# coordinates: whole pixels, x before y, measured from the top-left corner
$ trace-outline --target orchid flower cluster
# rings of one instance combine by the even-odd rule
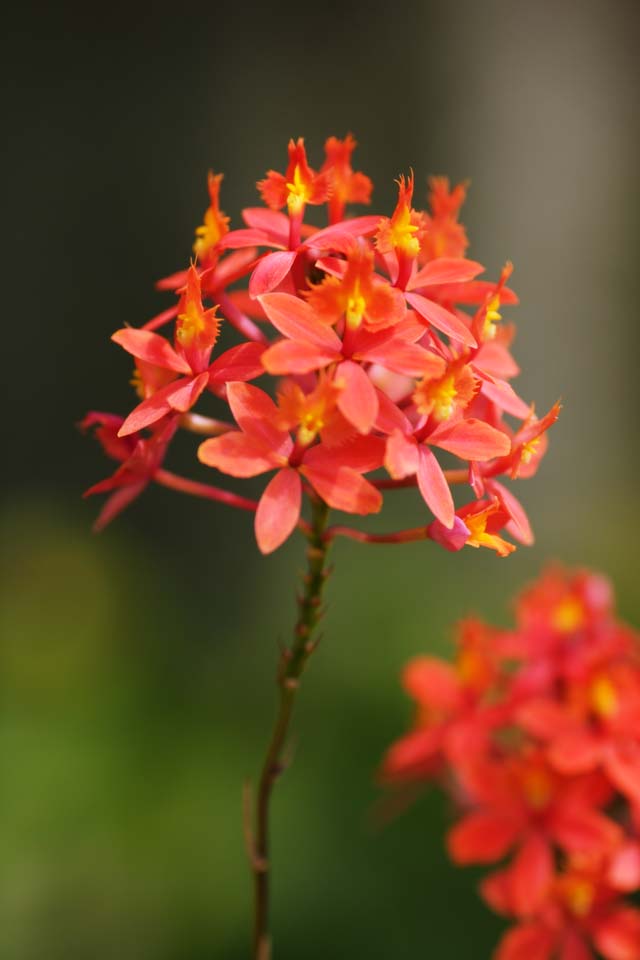
[[[610,960],[640,959],[640,912],[637,895],[640,890],[640,635],[616,619],[610,585],[600,574],[552,568],[521,595],[516,604],[516,629],[496,629],[472,618],[459,626],[455,664],[420,656],[404,669],[403,685],[416,704],[414,729],[391,747],[383,763],[383,778],[395,785],[436,781],[449,793],[460,813],[448,836],[448,851],[455,864],[502,864],[481,882],[480,893],[491,909],[516,921],[496,949],[495,960],[588,960],[596,954]]]
[[[119,464],[114,474],[86,491],[110,494],[95,525],[100,530],[152,482],[254,512],[256,539],[262,553],[274,551],[298,527],[306,529],[301,513],[303,493],[335,509],[360,516],[380,512],[385,489],[417,486],[430,513],[416,529],[375,536],[346,526],[333,531],[362,540],[395,542],[430,538],[450,550],[486,546],[506,557],[515,547],[502,532],[525,544],[533,540],[525,510],[501,479],[534,475],[546,447],[546,431],[558,416],[558,403],[542,418],[516,394],[509,382],[519,371],[510,351],[514,327],[501,321],[501,308],[518,302],[507,283],[512,269],[507,263],[496,282],[478,278],[484,267],[465,256],[469,241],[458,216],[467,188],[438,177],[430,181],[427,212],[413,207],[414,174],[399,177],[397,203],[391,215],[348,216],[349,205],[370,203],[372,181],[350,165],[355,140],[328,138],[324,161],[317,172],[309,166],[303,140],[289,142],[286,173],[271,171],[256,185],[264,205],[243,210],[244,226],[233,231],[220,207],[221,173],[208,175],[210,204],[197,231],[190,268],[159,281],[158,288],[175,293],[176,303],[139,327],[122,327],[111,338],[134,359],[133,386],[140,401],[126,417],[91,411],[82,424],[93,428],[106,453]],[[171,443],[180,428],[205,437],[198,450],[199,461],[234,479],[274,472],[257,503],[232,491],[175,475],[163,466]],[[222,324],[234,331],[240,342],[214,355]],[[328,224],[317,228],[304,220],[309,207],[326,207]],[[466,484],[472,489],[470,501],[456,508],[451,487]],[[209,395],[218,406],[213,417],[195,409]],[[446,454],[457,459],[446,469],[439,458]],[[172,324],[171,336],[157,332]]]

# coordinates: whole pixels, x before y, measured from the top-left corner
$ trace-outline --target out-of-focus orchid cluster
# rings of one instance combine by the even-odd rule
[[[458,864],[500,864],[480,883],[481,896],[492,909],[516,921],[498,945],[495,960],[587,960],[595,955],[611,960],[640,959],[640,913],[637,895],[640,890],[640,636],[615,618],[609,583],[598,574],[551,569],[517,599],[515,630],[499,630],[472,619],[459,626],[455,664],[424,656],[408,664],[403,675],[404,687],[417,704],[413,730],[390,748],[383,765],[384,780],[404,784],[437,780],[451,795],[460,815],[447,837],[450,856]]]
[[[546,449],[546,431],[558,416],[558,404],[540,419],[508,383],[519,372],[510,352],[514,326],[501,321],[500,309],[518,302],[507,282],[512,268],[507,264],[496,282],[476,278],[484,268],[465,256],[468,240],[458,218],[467,188],[437,177],[430,181],[427,212],[413,207],[414,175],[399,177],[397,205],[391,215],[348,216],[350,205],[370,203],[371,180],[351,167],[354,139],[326,141],[324,161],[318,173],[309,166],[302,138],[289,144],[286,173],[271,171],[257,185],[264,205],[243,210],[244,227],[232,231],[219,203],[221,175],[209,175],[210,204],[196,233],[191,267],[159,282],[158,288],[176,293],[176,303],[140,327],[122,327],[112,337],[135,361],[133,381],[139,402],[125,419],[93,411],[82,423],[93,427],[107,454],[120,463],[116,473],[86,493],[111,493],[96,523],[100,529],[152,482],[254,511],[256,535],[261,551],[272,552],[300,525],[303,492],[345,513],[362,515],[380,512],[384,490],[416,485],[430,512],[416,529],[374,537],[345,526],[333,531],[362,540],[432,539],[451,550],[484,545],[505,556],[515,548],[501,533],[530,544],[533,535],[521,504],[499,478],[530,477]],[[179,477],[163,468],[169,446],[179,428],[207,437],[197,450],[200,461],[226,475],[243,478],[274,472],[258,503],[227,490]],[[234,329],[240,341],[223,352],[214,353],[222,323]],[[329,224],[317,228],[304,220],[308,207],[325,207]],[[456,508],[452,493],[453,485],[469,485],[473,498]],[[212,417],[194,409],[208,394],[219,407]],[[456,459],[446,470],[439,459],[444,453]],[[169,337],[157,331],[171,324]]]

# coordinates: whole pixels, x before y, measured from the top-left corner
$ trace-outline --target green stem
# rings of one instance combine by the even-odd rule
[[[298,599],[299,611],[292,644],[283,650],[278,671],[279,703],[274,726],[259,780],[255,809],[255,831],[251,846],[251,855],[254,880],[254,925],[253,960],[269,960],[271,953],[269,922],[270,867],[269,856],[269,816],[271,795],[275,782],[284,769],[283,753],[292,715],[300,677],[315,646],[313,635],[321,616],[321,604],[323,588],[328,575],[325,563],[329,544],[324,538],[329,509],[322,501],[313,500],[311,524],[307,536],[307,573],[304,579],[304,591]]]

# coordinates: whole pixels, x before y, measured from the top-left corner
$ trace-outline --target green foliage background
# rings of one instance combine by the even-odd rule
[[[521,391],[544,410],[561,394],[566,406],[539,476],[518,488],[533,517],[538,545],[505,561],[472,549],[454,556],[424,544],[391,549],[338,544],[322,643],[305,679],[295,723],[294,763],[278,787],[274,808],[275,959],[488,957],[501,927],[475,896],[476,873],[451,869],[441,842],[450,813],[436,795],[426,794],[406,815],[382,829],[374,826],[375,770],[382,752],[410,717],[396,677],[405,659],[422,650],[446,652],[454,622],[471,611],[507,623],[511,595],[549,559],[601,567],[614,579],[623,615],[639,624],[637,470],[639,465],[637,356],[638,152],[638,6],[631,2],[376,3],[246,7],[27,5],[13,9],[6,24],[9,106],[7,219],[4,232],[6,454],[3,474],[0,681],[0,956],[9,960],[239,960],[248,956],[249,883],[244,861],[240,809],[241,782],[256,772],[272,715],[277,644],[288,637],[293,618],[293,582],[303,559],[298,539],[269,559],[257,555],[249,518],[156,489],[98,539],[88,532],[96,505],[81,503],[79,493],[109,469],[96,448],[72,427],[89,407],[124,412],[131,406],[127,362],[107,338],[119,325],[144,321],[166,302],[152,290],[153,280],[185,264],[203,210],[207,167],[224,170],[223,207],[237,221],[241,207],[256,202],[252,184],[269,167],[282,168],[288,136],[303,135],[317,164],[325,136],[353,131],[360,143],[356,164],[374,177],[376,210],[392,206],[395,176],[413,166],[421,191],[430,172],[473,179],[466,215],[474,255],[495,275],[505,258],[514,259]],[[378,527],[419,523],[420,503],[409,492],[390,494]],[[175,468],[200,476],[188,441],[178,451]]]

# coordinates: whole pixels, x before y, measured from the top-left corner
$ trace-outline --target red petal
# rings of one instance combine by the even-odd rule
[[[484,811],[475,811],[465,816],[448,834],[447,843],[450,856],[457,864],[476,863],[491,863],[503,857],[512,846],[517,836],[519,828],[517,822],[508,819],[502,812]]]
[[[191,378],[180,378],[178,381],[173,381],[142,402],[131,412],[122,425],[117,435],[122,437],[136,432],[156,422],[172,410],[170,396],[178,390],[178,395],[184,386],[189,386],[193,382]]]
[[[514,912],[519,916],[533,915],[542,904],[550,888],[554,871],[553,858],[549,845],[544,838],[537,834],[528,838],[521,846],[510,868],[511,899]]]
[[[454,340],[471,347],[477,346],[475,339],[463,321],[455,315],[438,304],[416,293],[407,293],[406,299],[418,314],[428,323]]]
[[[187,362],[177,354],[169,342],[163,337],[149,330],[123,328],[112,335],[111,339],[135,357],[148,363],[184,374],[191,374],[191,368]]]
[[[304,374],[322,368],[339,359],[340,355],[335,352],[320,348],[312,344],[291,340],[284,340],[267,349],[262,357],[263,366],[268,373],[276,375]]]
[[[258,298],[268,318],[280,333],[287,338],[317,347],[328,353],[339,354],[342,346],[340,340],[332,328],[318,321],[311,307],[304,301],[290,294],[284,293],[269,293]]]
[[[621,907],[610,912],[604,919],[599,921],[594,932],[595,945],[606,960],[640,960],[640,911],[631,907]]]
[[[607,751],[605,761],[605,769],[610,779],[619,790],[629,799],[633,801],[636,805],[640,805],[640,748],[636,742],[631,742],[626,745],[616,743]]]
[[[412,290],[422,287],[439,284],[470,281],[485,269],[481,264],[464,258],[453,258],[442,257],[431,261],[424,266],[412,277],[407,285],[407,290]]]
[[[407,693],[421,704],[429,705],[439,710],[452,711],[459,705],[461,697],[461,687],[455,668],[451,665],[434,657],[421,656],[415,658],[407,664],[402,674],[402,682]]]
[[[196,402],[208,384],[209,380],[209,373],[206,371],[196,377],[185,382],[180,380],[168,385],[174,389],[168,390],[166,395],[170,408],[178,412],[183,413],[189,410]]]
[[[274,290],[284,279],[290,271],[296,256],[296,251],[279,251],[267,255],[260,261],[251,276],[249,284],[249,294],[254,298]]]
[[[206,440],[199,446],[197,453],[199,460],[206,465],[217,469],[232,476],[245,478],[255,476],[282,465],[281,461],[255,439],[239,431],[234,431]]]
[[[445,422],[439,425],[428,438],[428,442],[444,449],[463,459],[478,461],[484,461],[500,456],[505,456],[510,452],[511,442],[508,436],[503,432],[480,420],[472,418],[451,423]]]
[[[127,485],[122,487],[114,492],[105,502],[96,520],[93,525],[94,532],[100,532],[136,498],[144,491],[149,482],[146,478],[140,482]]]
[[[411,377],[439,377],[445,370],[445,361],[432,352],[417,344],[395,338],[382,345],[358,353],[357,358],[367,362],[377,363],[391,371]]]
[[[549,828],[555,841],[569,853],[609,853],[621,838],[621,829],[606,816],[592,809],[559,805],[552,815]]]
[[[355,426],[358,431],[363,434],[368,434],[372,428],[378,414],[378,398],[376,390],[362,367],[352,361],[348,360],[340,364],[336,370],[335,379],[336,383],[343,386],[338,398],[338,408],[346,419]]]
[[[309,465],[305,462],[300,470],[308,479],[316,491],[329,506],[350,513],[363,515],[379,512],[382,505],[382,494],[358,472],[348,467],[332,468],[321,466]]]
[[[231,382],[227,388],[227,398],[236,422],[244,432],[278,455],[288,457],[293,445],[289,433],[276,426],[279,414],[275,403],[265,392],[254,386],[240,382]]]
[[[417,474],[418,486],[425,501],[438,520],[448,529],[453,527],[455,515],[455,508],[450,488],[441,467],[432,451],[427,447],[421,446],[419,450],[419,462]]]
[[[230,381],[246,381],[256,378],[265,372],[262,361],[262,357],[266,349],[264,344],[253,342],[246,342],[233,347],[221,354],[209,368],[209,387],[220,385]]]
[[[538,923],[530,923],[515,927],[506,933],[501,940],[495,953],[494,960],[550,960],[554,947],[555,939],[554,934],[550,930]]]
[[[267,554],[275,550],[288,538],[295,528],[300,516],[302,488],[299,474],[290,467],[277,472],[265,489],[259,502],[255,518],[255,530],[258,547],[263,554]]]
[[[561,735],[551,744],[549,751],[549,759],[553,766],[561,773],[572,774],[587,772],[596,768],[601,763],[603,752],[603,745],[601,737],[597,735],[590,735],[587,731]]]
[[[326,467],[331,470],[336,470],[344,466],[364,473],[379,468],[382,464],[384,456],[385,444],[384,439],[372,436],[352,436],[346,444],[329,447],[324,444],[317,445],[307,451],[304,457],[304,464],[321,468]]]
[[[411,779],[415,777],[428,775],[439,758],[442,744],[442,738],[441,727],[414,731],[395,742],[387,752],[383,764],[383,773],[387,778],[396,779]]]

